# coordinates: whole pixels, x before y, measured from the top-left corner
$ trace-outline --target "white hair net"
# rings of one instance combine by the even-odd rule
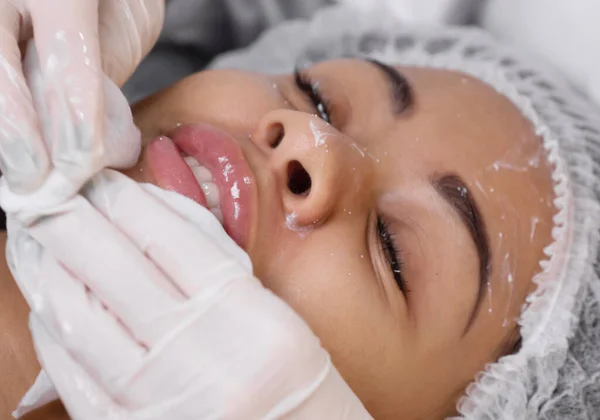
[[[295,66],[339,57],[371,57],[393,64],[432,67],[461,71],[482,80],[510,99],[533,124],[542,141],[554,170],[556,216],[552,235],[555,241],[543,250],[549,259],[540,262],[540,273],[533,277],[538,289],[528,297],[519,320],[522,343],[520,350],[489,365],[474,380],[458,403],[457,410],[464,419],[594,419],[600,417],[600,283],[597,272],[599,230],[600,120],[598,110],[583,95],[576,92],[552,70],[524,55],[500,45],[489,35],[475,28],[449,28],[411,27],[404,25],[384,11],[356,11],[345,5],[322,10],[311,21],[292,21],[270,31],[249,48],[223,56],[214,67],[234,67],[270,73],[289,72]]]

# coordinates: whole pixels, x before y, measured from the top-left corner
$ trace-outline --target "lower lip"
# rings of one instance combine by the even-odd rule
[[[182,125],[170,133],[168,137],[158,137],[149,143],[146,150],[148,165],[157,184],[161,188],[177,192],[207,207],[205,196],[194,175],[181,154],[193,157],[213,174],[213,181],[219,189],[221,211],[223,215],[223,224],[227,234],[245,250],[249,239],[253,196],[254,178],[239,146],[231,136],[217,128],[207,124]]]

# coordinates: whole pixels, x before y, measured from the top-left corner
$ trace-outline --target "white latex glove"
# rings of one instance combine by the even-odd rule
[[[212,213],[185,197],[147,185],[141,186],[116,171],[105,170],[98,174],[82,195],[77,195],[61,205],[45,209],[35,218],[27,216],[27,224],[17,224],[21,211],[13,213],[8,252],[12,270],[32,308],[30,323],[38,358],[51,379],[71,416],[76,419],[253,419],[274,418],[339,419],[367,419],[371,417],[331,363],[330,358],[306,323],[286,304],[264,287],[253,275],[249,258],[227,235]],[[11,194],[5,182],[0,180],[0,204]]]
[[[23,194],[39,189],[50,178],[63,189],[75,190],[95,171],[104,166],[124,167],[134,163],[139,152],[139,134],[132,122],[128,106],[115,84],[123,84],[158,37],[162,24],[164,12],[164,0],[0,0],[0,168],[13,191]],[[21,49],[34,35],[34,41],[28,45],[26,64],[22,66]],[[29,90],[37,85],[36,92]]]

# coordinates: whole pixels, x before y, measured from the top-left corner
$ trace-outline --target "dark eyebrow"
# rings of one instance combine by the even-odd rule
[[[366,59],[365,61],[372,64],[380,70],[385,76],[390,86],[390,94],[392,101],[392,105],[393,113],[397,116],[412,107],[413,103],[413,96],[411,87],[405,76],[400,73],[397,69],[374,59]]]
[[[433,179],[432,184],[441,197],[448,203],[459,216],[464,225],[468,230],[473,241],[476,247],[479,260],[479,283],[476,301],[464,331],[465,334],[470,328],[480,308],[489,278],[491,260],[489,240],[484,220],[472,195],[467,188],[465,183],[458,175],[452,174],[444,174]]]

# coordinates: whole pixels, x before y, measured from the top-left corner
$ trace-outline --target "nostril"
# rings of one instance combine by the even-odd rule
[[[282,124],[277,124],[271,129],[273,130],[273,134],[272,139],[270,143],[270,147],[274,149],[278,147],[284,138],[285,132],[284,128]]]
[[[288,164],[288,189],[295,195],[307,195],[310,191],[312,183],[311,178],[309,174],[299,161],[293,161]]]

